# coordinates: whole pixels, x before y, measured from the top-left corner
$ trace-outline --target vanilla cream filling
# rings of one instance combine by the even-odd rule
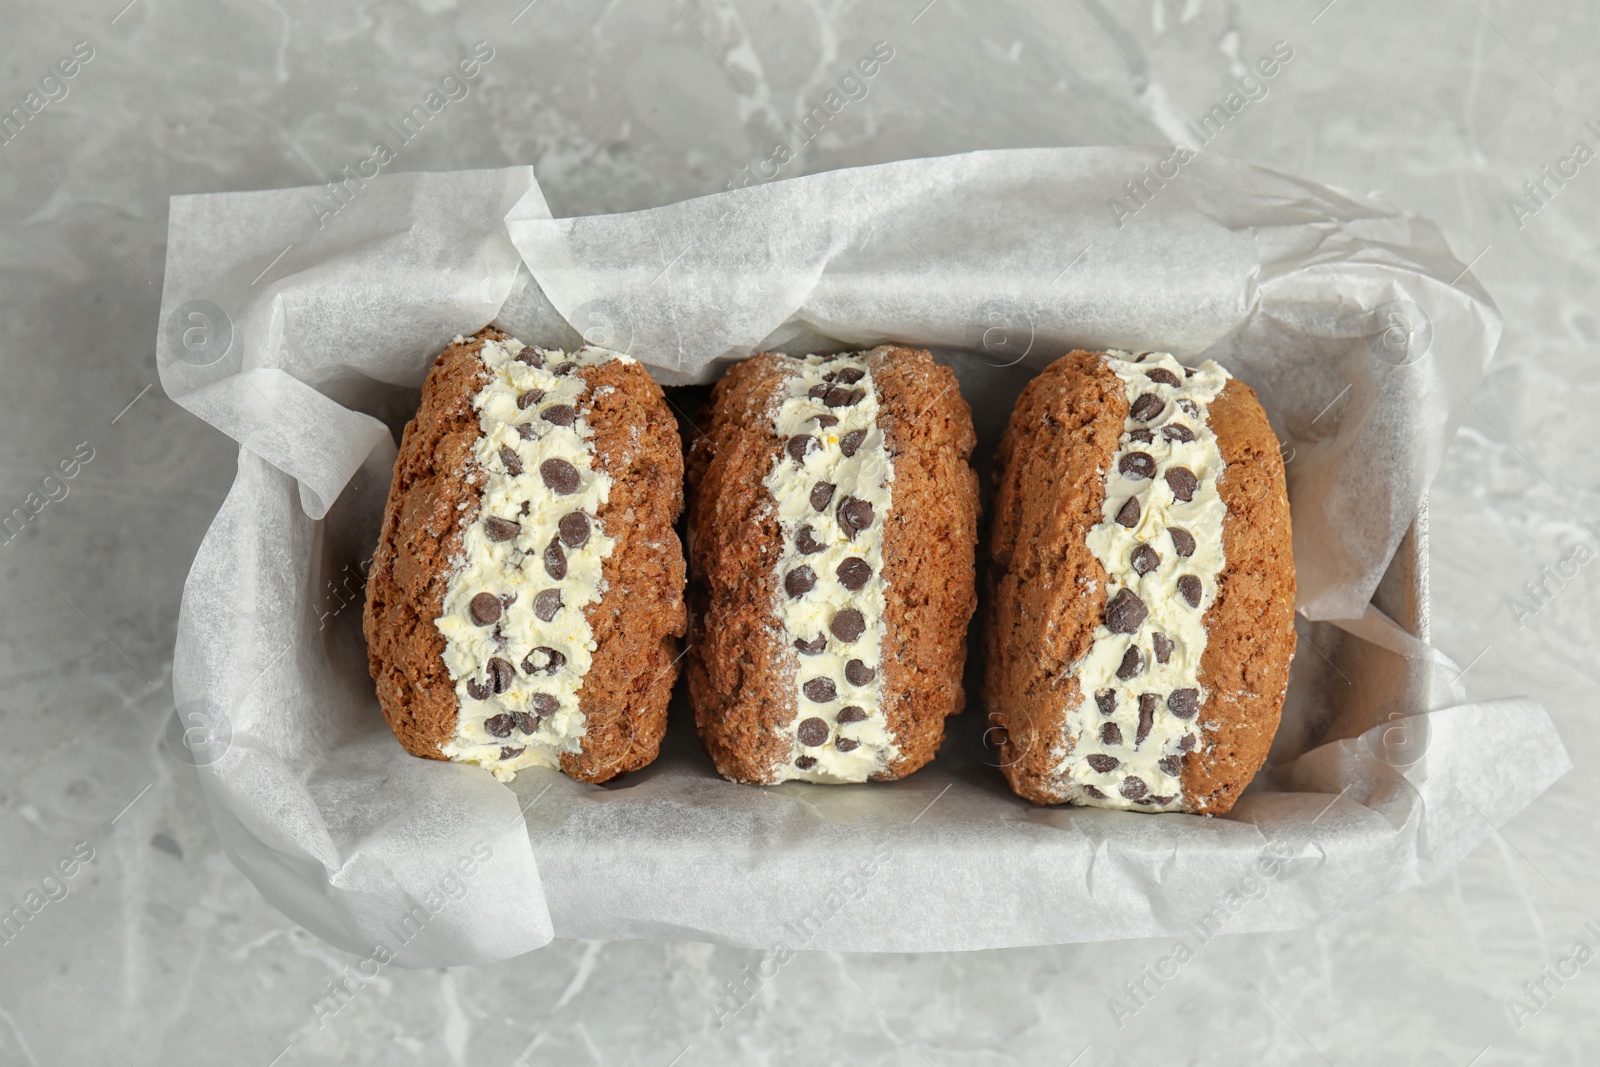
[[[1088,534],[1087,545],[1108,573],[1107,613],[1095,630],[1090,650],[1068,670],[1080,681],[1079,705],[1067,709],[1064,747],[1055,772],[1065,800],[1084,805],[1143,810],[1183,810],[1181,763],[1186,753],[1204,749],[1200,720],[1208,694],[1198,680],[1207,640],[1204,617],[1217,596],[1217,580],[1226,565],[1222,535],[1226,508],[1216,487],[1225,465],[1208,420],[1208,406],[1224,388],[1230,375],[1212,360],[1188,371],[1168,354],[1111,352],[1105,361],[1124,386],[1130,409],[1118,447],[1106,475],[1101,520]]]
[[[794,671],[795,719],[782,729],[789,742],[787,756],[776,769],[776,781],[795,779],[828,783],[863,782],[900,754],[883,709],[883,655],[887,608],[882,532],[890,510],[893,466],[878,420],[878,401],[870,370],[871,351],[830,357],[813,355],[795,359],[772,424],[783,445],[763,483],[776,504],[784,545],[775,573],[775,609]]]
[[[460,703],[454,735],[440,750],[450,759],[485,766],[504,782],[529,766],[558,767],[561,753],[579,751],[586,724],[578,694],[597,646],[583,610],[605,594],[602,566],[616,545],[596,517],[609,496],[612,479],[594,464],[593,431],[577,412],[586,384],[576,369],[630,357],[589,346],[570,353],[525,346],[514,340],[483,342],[480,356],[490,375],[473,400],[481,431],[465,479],[483,486],[478,516],[463,529],[460,554],[454,559],[437,627],[447,642],[443,657]]]

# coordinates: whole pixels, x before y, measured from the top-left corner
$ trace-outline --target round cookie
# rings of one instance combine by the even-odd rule
[[[1023,390],[998,450],[985,640],[987,711],[1000,739],[1001,765],[1014,791],[1037,804],[1069,803],[1144,811],[1227,812],[1265,760],[1277,727],[1296,641],[1293,624],[1294,576],[1286,486],[1277,441],[1252,390],[1212,362],[1186,369],[1169,355],[1073,352],[1059,359]]]
[[[364,631],[380,704],[399,741],[416,756],[478,763],[505,781],[527,766],[557,766],[576,779],[600,782],[653,761],[665,729],[667,704],[677,673],[676,638],[684,634],[684,559],[673,524],[682,509],[682,446],[661,388],[629,357],[590,347],[571,353],[528,346],[490,327],[445,349],[424,381],[419,411],[406,427],[367,585]]]
[[[736,781],[768,784],[793,779],[829,783],[897,779],[932,759],[943,737],[943,719],[962,708],[966,630],[975,607],[974,566],[978,501],[976,477],[968,462],[976,436],[952,372],[921,351],[885,346],[865,352],[799,357],[764,352],[734,366],[716,387],[689,457],[691,596],[689,690],[699,734],[719,773]]]

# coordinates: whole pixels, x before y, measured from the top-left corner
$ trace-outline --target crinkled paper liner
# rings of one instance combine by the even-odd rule
[[[175,653],[178,753],[198,767],[226,851],[269,900],[302,925],[344,949],[414,967],[504,959],[563,937],[681,937],[744,946],[900,951],[962,949],[1293,928],[1345,913],[1439,875],[1571,767],[1546,711],[1525,699],[1465,704],[1450,663],[1426,645],[1420,508],[1453,429],[1452,398],[1472,391],[1499,338],[1498,312],[1431,223],[1371,201],[1234,161],[1201,156],[1128,211],[1124,184],[1160,161],[1156,152],[1113,148],[995,151],[850,169],[750,187],[641,212],[553,220],[530,169],[386,175],[345,190],[332,216],[324,188],[174,197],[158,353],[162,384],[177,402],[240,443],[238,475],[187,576]],[[1189,361],[1213,357],[1256,388],[1283,444],[1291,485],[1302,633],[1283,725],[1268,766],[1227,818],[1033,808],[1007,792],[975,706],[953,721],[940,758],[902,783],[746,788],[717,779],[680,704],[659,761],[604,787],[530,770],[506,788],[477,768],[411,758],[390,735],[376,703],[360,630],[363,574],[375,541],[399,434],[433,358],[453,338],[494,322],[543,344],[587,340],[632,352],[667,384],[703,382],[751,351],[896,342],[930,348],[956,367],[980,431],[983,464],[1025,379],[1071,347],[1161,348]],[[1392,564],[1411,594],[1387,598],[1380,581]]]

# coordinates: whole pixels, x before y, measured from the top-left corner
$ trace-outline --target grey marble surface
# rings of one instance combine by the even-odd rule
[[[1551,979],[1579,940],[1600,951],[1592,802],[1600,688],[1600,478],[1584,456],[1600,428],[1599,163],[1573,158],[1576,141],[1600,149],[1596,11],[1572,3],[1146,0],[1136,4],[985,4],[970,0],[762,5],[684,0],[312,3],[302,0],[118,0],[41,4],[10,0],[0,8],[0,110],[43,104],[0,145],[0,509],[47,500],[23,534],[0,546],[0,904],[47,900],[0,948],[0,1064],[630,1063],[1229,1064],[1580,1064],[1600,1059],[1600,958]],[[912,956],[802,953],[720,1030],[708,1005],[758,954],[692,943],[564,941],[500,965],[350,979],[356,960],[313,939],[266,905],[219,850],[193,773],[160,744],[170,716],[170,652],[183,575],[234,474],[232,444],[167,400],[155,383],[154,343],[169,194],[316,183],[369,156],[377,129],[417,103],[478,40],[495,50],[479,77],[393,163],[394,170],[533,164],[557,215],[638,208],[717,190],[771,158],[784,125],[810,110],[881,40],[894,56],[779,175],[976,148],[1091,143],[1170,144],[1281,40],[1294,54],[1206,148],[1382,196],[1433,216],[1501,305],[1508,326],[1495,366],[1472,398],[1432,498],[1433,641],[1463,666],[1472,697],[1530,693],[1550,708],[1578,768],[1441,881],[1315,930],[1215,939],[1119,1029],[1106,1001],[1170,950],[1151,942]],[[336,1015],[319,1019],[311,1006],[341,980],[351,992]],[[39,84],[83,40],[72,78]]]

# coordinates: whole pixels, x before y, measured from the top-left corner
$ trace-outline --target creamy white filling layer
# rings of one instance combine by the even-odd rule
[[[863,782],[900,754],[882,706],[882,655],[886,624],[886,584],[883,574],[883,528],[890,511],[893,464],[877,421],[878,399],[870,371],[870,351],[829,357],[814,355],[794,359],[773,426],[784,444],[764,482],[776,506],[785,546],[775,573],[775,609],[795,670],[796,718],[784,729],[791,747],[775,778],[830,783]]]
[[[1105,361],[1124,386],[1130,409],[1118,447],[1106,475],[1102,518],[1088,534],[1088,547],[1108,572],[1107,609],[1086,655],[1069,669],[1080,683],[1079,705],[1067,709],[1065,739],[1057,774],[1064,800],[1086,805],[1139,810],[1182,810],[1185,800],[1181,780],[1182,758],[1205,747],[1199,716],[1208,695],[1198,682],[1207,637],[1203,617],[1216,598],[1218,578],[1225,566],[1222,532],[1226,509],[1216,487],[1225,465],[1208,420],[1208,406],[1224,388],[1230,375],[1212,360],[1188,370],[1168,354],[1111,352]]]
[[[578,695],[597,645],[583,611],[605,593],[601,567],[616,545],[596,517],[609,496],[612,479],[594,466],[593,431],[576,411],[586,384],[577,369],[628,356],[589,346],[571,353],[491,340],[484,343],[480,354],[490,376],[473,399],[481,433],[466,480],[484,485],[478,515],[463,531],[460,555],[453,561],[441,615],[435,622],[446,641],[444,657],[460,704],[454,735],[441,749],[449,759],[483,765],[504,782],[529,765],[558,767],[560,753],[578,751],[586,726]]]

